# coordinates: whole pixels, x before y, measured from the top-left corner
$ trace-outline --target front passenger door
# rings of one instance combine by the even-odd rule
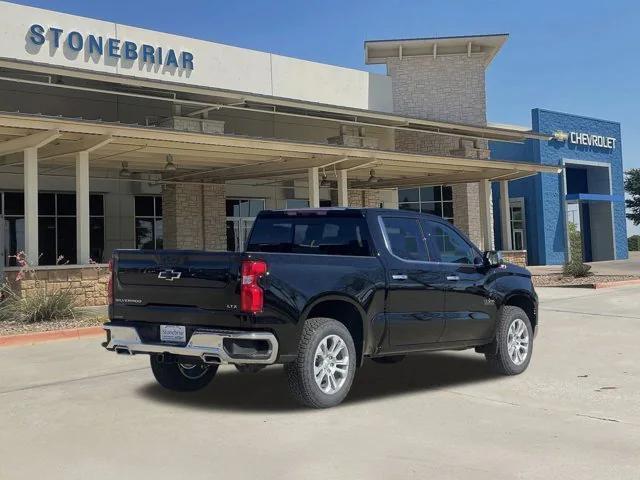
[[[460,233],[445,221],[423,220],[422,224],[426,234],[426,239],[431,253],[446,271],[446,280],[445,311],[446,323],[444,333],[440,340],[444,343],[492,338],[494,333],[497,310],[495,302],[491,297],[487,282],[488,277],[480,252]]]
[[[402,216],[385,216],[379,218],[387,250],[382,257],[387,273],[387,300],[385,313],[390,332],[389,336],[391,350],[397,351],[417,349],[422,345],[438,342],[444,328],[443,312],[445,304],[443,288],[443,272],[436,265],[429,263],[429,255],[421,226],[415,216]]]

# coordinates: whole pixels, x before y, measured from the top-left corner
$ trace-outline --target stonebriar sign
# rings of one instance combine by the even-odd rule
[[[41,46],[49,43],[50,48],[57,49],[61,47],[66,48],[73,52],[86,52],[90,56],[102,57],[104,55],[113,59],[122,59],[130,61],[138,61],[152,65],[180,68],[186,70],[194,70],[194,55],[187,51],[177,51],[171,48],[146,44],[138,44],[132,41],[89,34],[84,35],[77,31],[66,32],[61,28],[51,26],[47,28],[39,24],[34,24],[30,26],[27,38],[34,46]]]

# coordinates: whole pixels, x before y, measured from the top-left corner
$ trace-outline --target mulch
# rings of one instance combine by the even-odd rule
[[[628,275],[592,275],[585,277],[576,278],[557,274],[548,274],[544,275],[533,275],[533,282],[535,287],[577,287],[600,288],[611,286],[633,284],[635,280],[640,281],[640,276]]]
[[[100,326],[106,321],[106,317],[94,316],[87,316],[83,317],[69,319],[31,323],[26,323],[11,321],[6,321],[0,322],[0,336],[2,336],[40,332],[84,328],[89,327]]]

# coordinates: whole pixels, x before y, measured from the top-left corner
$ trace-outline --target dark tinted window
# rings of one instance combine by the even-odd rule
[[[369,242],[365,227],[364,220],[357,218],[306,218],[302,217],[289,219],[269,218],[259,218],[255,224],[247,247],[247,251],[260,252],[269,252],[336,255],[369,256],[370,252]]]
[[[11,215],[22,216],[24,213],[24,197],[23,193],[8,192],[4,194],[5,205],[4,206],[4,215]]]
[[[477,251],[459,234],[452,228],[445,224],[429,221],[422,221],[423,225],[433,261],[448,263],[473,264],[475,259],[478,255]]]
[[[95,216],[100,216],[104,215],[104,211],[103,196],[99,194],[90,194],[90,215]]]
[[[417,220],[412,218],[387,217],[383,217],[384,232],[388,242],[391,252],[398,257],[408,260],[428,261],[429,259],[422,232]]]
[[[76,215],[76,198],[75,194],[57,194],[57,215]]]
[[[154,196],[135,196],[135,216],[154,216]]]

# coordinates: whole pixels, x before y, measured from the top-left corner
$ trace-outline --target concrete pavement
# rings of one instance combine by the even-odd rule
[[[0,412],[0,478],[6,480],[34,478],[99,480],[116,478],[189,479],[231,478],[292,479],[500,478],[637,479],[640,475],[640,348],[640,286],[610,290],[540,289],[542,327],[529,370],[519,377],[503,378],[488,374],[481,356],[469,351],[418,355],[395,365],[379,365],[369,362],[359,371],[351,395],[342,407],[320,411],[300,409],[290,400],[280,367],[271,367],[257,374],[241,374],[226,366],[206,391],[179,395],[162,390],[153,380],[146,357],[121,357],[101,351],[97,338],[0,349]]]
[[[640,275],[640,252],[629,252],[629,258],[625,260],[603,261],[587,263],[592,267],[591,272],[596,275]],[[530,266],[526,267],[535,275],[552,274],[558,274],[562,272],[562,265],[545,265],[541,266]]]

